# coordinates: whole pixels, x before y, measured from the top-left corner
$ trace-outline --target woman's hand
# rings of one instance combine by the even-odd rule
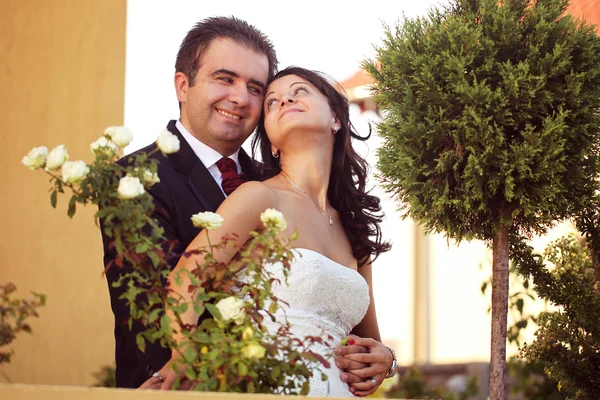
[[[393,357],[389,349],[381,343],[371,338],[361,338],[351,334],[348,338],[348,346],[339,346],[333,351],[336,355],[336,365],[344,371],[341,375],[341,379],[350,385],[350,391],[356,396],[363,397],[374,393],[383,382],[392,364]]]

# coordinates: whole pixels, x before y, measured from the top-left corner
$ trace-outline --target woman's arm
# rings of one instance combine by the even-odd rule
[[[220,242],[224,235],[238,235],[235,244],[224,249],[214,249],[213,255],[217,261],[227,264],[246,242],[250,237],[250,232],[260,230],[264,227],[259,216],[268,208],[277,208],[277,198],[273,191],[263,183],[257,182],[249,182],[242,185],[223,202],[216,212],[224,219],[220,227],[210,231],[204,230],[199,233],[186,248],[186,252],[209,247],[209,242],[214,245]],[[168,285],[172,291],[170,296],[180,302],[192,303],[194,293],[189,293],[188,288],[191,282],[184,270],[191,271],[195,269],[197,263],[203,265],[205,254],[194,254],[186,257],[182,256],[173,270],[168,277]],[[180,355],[180,350],[173,348],[171,360],[160,369],[159,374],[161,383],[161,389],[170,389],[177,378],[177,375],[170,366]],[[200,316],[192,307],[188,307],[185,313],[180,314],[181,322],[190,326],[195,327]],[[174,332],[179,332],[179,324],[171,311],[166,310],[167,314],[171,319]],[[157,378],[151,378],[139,388],[150,388],[155,387]],[[176,343],[180,344],[184,338],[180,333],[174,333],[173,338]]]
[[[363,397],[372,394],[382,383],[392,364],[392,353],[381,341],[377,319],[372,284],[372,265],[370,260],[363,266],[358,268],[358,272],[363,276],[369,287],[370,303],[364,318],[352,331],[352,335],[349,339],[348,346],[338,346],[335,350],[335,354],[339,357],[336,361],[336,365],[345,371],[341,374],[341,379],[350,384],[350,391],[357,396]]]
[[[235,244],[224,249],[214,249],[213,254],[217,262],[228,263],[231,259],[247,241],[250,237],[250,232],[259,230],[263,228],[259,215],[268,208],[276,208],[276,198],[272,190],[262,183],[258,182],[249,182],[242,185],[226,198],[216,212],[223,218],[223,223],[219,228],[209,231],[203,230],[194,238],[186,249],[186,252],[198,249],[207,249],[210,241],[213,245],[219,243],[224,235],[238,235]],[[197,263],[203,265],[205,254],[194,254],[186,257],[182,257],[168,277],[169,288],[173,291],[172,297],[181,302],[191,303],[193,294],[188,292],[188,288],[191,282],[184,270],[193,271]],[[183,323],[195,327],[200,316],[194,311],[194,307],[188,307],[187,311],[179,316]],[[174,315],[167,313],[172,321],[173,327],[177,326]],[[182,338],[174,335],[175,341],[179,343]]]
[[[358,271],[366,281],[369,287],[370,304],[369,305],[366,313],[362,321],[358,325],[353,328],[352,333],[357,336],[365,338],[371,338],[379,342],[381,342],[380,334],[378,325],[376,312],[373,292],[372,275],[372,265],[370,260],[363,266],[358,268]]]

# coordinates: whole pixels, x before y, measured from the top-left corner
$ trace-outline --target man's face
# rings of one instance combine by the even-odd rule
[[[229,155],[237,150],[254,130],[259,120],[269,69],[267,56],[256,52],[228,39],[218,38],[213,40],[201,57],[201,63],[193,86],[189,86],[188,77],[181,73],[176,73],[175,82],[178,98],[181,104],[181,122],[197,139],[224,155]]]

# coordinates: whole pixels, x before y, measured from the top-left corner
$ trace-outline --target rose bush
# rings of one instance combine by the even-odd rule
[[[124,273],[114,285],[126,289],[123,297],[129,306],[130,327],[134,322],[146,327],[136,338],[142,352],[148,340],[176,350],[181,356],[174,368],[180,368],[193,390],[275,393],[286,394],[306,394],[309,390],[308,378],[318,372],[320,364],[329,365],[324,358],[310,351],[310,344],[325,341],[320,337],[297,338],[291,335],[288,324],[282,322],[277,332],[270,332],[261,324],[265,317],[272,318],[281,305],[271,288],[281,280],[274,277],[265,266],[277,263],[283,264],[286,281],[293,254],[289,248],[292,239],[281,240],[277,234],[288,226],[282,214],[272,208],[260,215],[266,229],[262,232],[252,232],[250,240],[230,263],[225,265],[214,258],[213,251],[230,247],[236,239],[226,236],[218,243],[183,254],[172,254],[170,244],[162,237],[163,230],[153,217],[154,203],[147,189],[160,181],[157,171],[157,162],[152,153],[130,155],[124,165],[115,162],[132,139],[131,131],[123,127],[110,127],[90,147],[95,157],[94,162],[70,161],[66,147],[60,144],[51,153],[43,146],[32,149],[21,161],[31,170],[41,169],[52,177],[51,205],[56,208],[58,193],[71,192],[67,213],[72,218],[78,204],[99,206],[95,218],[102,221],[105,234],[115,240],[111,243],[117,250],[117,257],[107,268],[121,268],[126,262],[133,267],[132,273]],[[185,270],[192,283],[188,289],[194,294],[191,305],[181,300],[164,284],[171,270],[166,260],[171,257],[186,257],[192,254],[204,254],[204,263],[199,262],[192,271]],[[216,213],[206,212],[190,216],[194,225],[207,231],[221,227],[224,218]],[[157,138],[157,151],[169,154],[179,150],[179,139],[167,130],[163,130]],[[180,316],[190,307],[205,317],[197,328],[182,323]],[[249,281],[241,280],[237,272],[243,269]]]

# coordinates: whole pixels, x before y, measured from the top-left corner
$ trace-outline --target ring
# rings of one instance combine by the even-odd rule
[[[369,381],[372,383],[374,389],[375,386],[376,388],[377,383],[376,379],[372,377],[368,379],[370,380]]]
[[[158,380],[162,382],[163,380],[164,382],[164,379],[160,373],[158,372],[154,372],[152,375],[153,378],[158,378]]]

